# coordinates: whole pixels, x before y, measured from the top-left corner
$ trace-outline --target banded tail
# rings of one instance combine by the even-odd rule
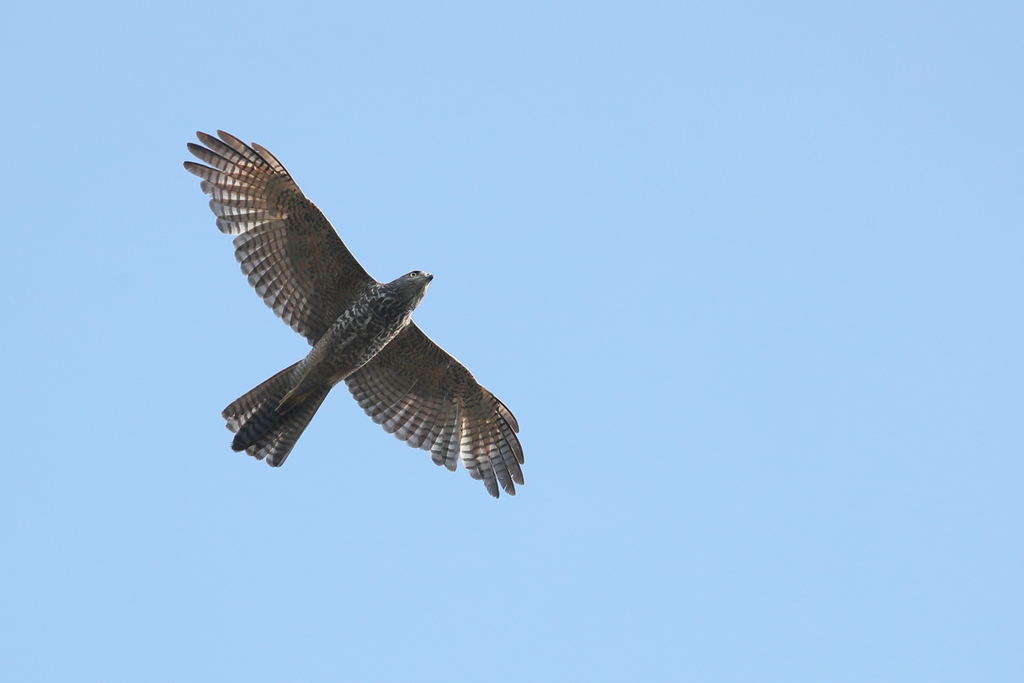
[[[276,467],[282,464],[330,391],[329,385],[317,388],[298,402],[292,402],[286,406],[281,404],[293,381],[292,372],[298,362],[271,377],[230,404],[222,413],[229,430],[235,434],[231,449],[245,452]]]

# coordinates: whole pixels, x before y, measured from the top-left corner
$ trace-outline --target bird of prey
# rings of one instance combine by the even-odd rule
[[[184,162],[185,169],[201,178],[201,190],[211,196],[210,204],[220,231],[234,236],[235,255],[251,285],[270,308],[313,346],[305,358],[281,371],[230,404],[221,414],[234,436],[231,448],[280,467],[331,389],[343,380],[360,406],[377,423],[408,445],[430,451],[434,463],[454,472],[459,460],[493,497],[499,497],[499,487],[512,496],[524,480],[520,466],[524,461],[517,421],[506,406],[478,382],[466,368],[424,334],[409,317],[424,296],[433,276],[417,270],[384,284],[371,277],[354,258],[326,217],[303,193],[279,160],[258,144],[249,145],[220,130],[217,137],[197,132],[201,145],[189,143],[188,150],[203,163]]]

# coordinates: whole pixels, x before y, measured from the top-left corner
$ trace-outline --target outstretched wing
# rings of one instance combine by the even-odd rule
[[[184,162],[185,168],[202,179],[201,189],[212,197],[210,204],[222,232],[234,235],[235,255],[250,283],[268,306],[290,326],[313,343],[327,330],[358,292],[375,281],[354,258],[324,215],[302,192],[283,165],[267,150],[256,144],[250,146],[223,131],[218,131],[219,139],[201,132],[196,135],[205,146],[188,143],[189,151],[207,165]]]
[[[345,380],[352,394],[368,415],[388,432],[412,446],[430,451],[434,462],[455,471],[459,458],[474,479],[482,479],[488,492],[495,497],[499,496],[499,486],[511,495],[515,494],[514,484],[524,484],[520,465],[524,462],[523,451],[516,434],[519,428],[514,416],[501,401],[479,384],[466,368],[426,336],[414,323],[410,324],[369,362]]]

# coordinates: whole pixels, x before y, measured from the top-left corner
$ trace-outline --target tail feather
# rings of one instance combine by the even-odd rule
[[[233,450],[245,452],[258,459],[266,459],[271,466],[280,466],[284,461],[330,391],[329,385],[319,388],[310,393],[300,402],[286,408],[279,408],[280,401],[287,393],[292,380],[290,371],[294,368],[294,364],[270,378],[228,406],[223,412],[229,430],[236,433],[232,446]]]
[[[276,397],[280,400],[288,391],[292,380],[291,373],[299,363],[295,363],[271,377],[233,402],[223,410],[222,416],[227,422],[227,428],[233,433],[237,433],[246,422],[268,401]]]
[[[282,465],[295,444],[310,422],[331,389],[325,386],[310,393],[305,400],[295,407],[278,414],[274,403],[265,404],[264,409],[277,418],[276,421],[269,421],[270,427],[254,440],[247,444],[238,443],[241,432],[236,436],[231,448],[241,450],[258,459],[265,459],[272,466],[276,467]]]

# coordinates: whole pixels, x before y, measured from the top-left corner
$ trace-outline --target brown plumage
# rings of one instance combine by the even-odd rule
[[[235,437],[231,447],[280,467],[331,388],[343,380],[366,413],[387,431],[412,446],[430,451],[434,462],[454,471],[460,459],[474,479],[482,479],[490,495],[499,496],[499,487],[514,496],[516,483],[522,484],[523,451],[517,437],[518,425],[511,412],[473,377],[464,366],[429,339],[409,318],[422,299],[433,276],[416,270],[387,284],[376,281],[359,265],[320,210],[305,197],[282,164],[266,150],[218,130],[218,137],[196,133],[203,146],[190,143],[187,148],[204,164],[185,162],[185,168],[202,179],[201,189],[212,197],[210,203],[221,231],[234,236],[235,255],[252,286],[273,311],[314,346],[306,358],[275,375],[229,405],[222,414]]]

